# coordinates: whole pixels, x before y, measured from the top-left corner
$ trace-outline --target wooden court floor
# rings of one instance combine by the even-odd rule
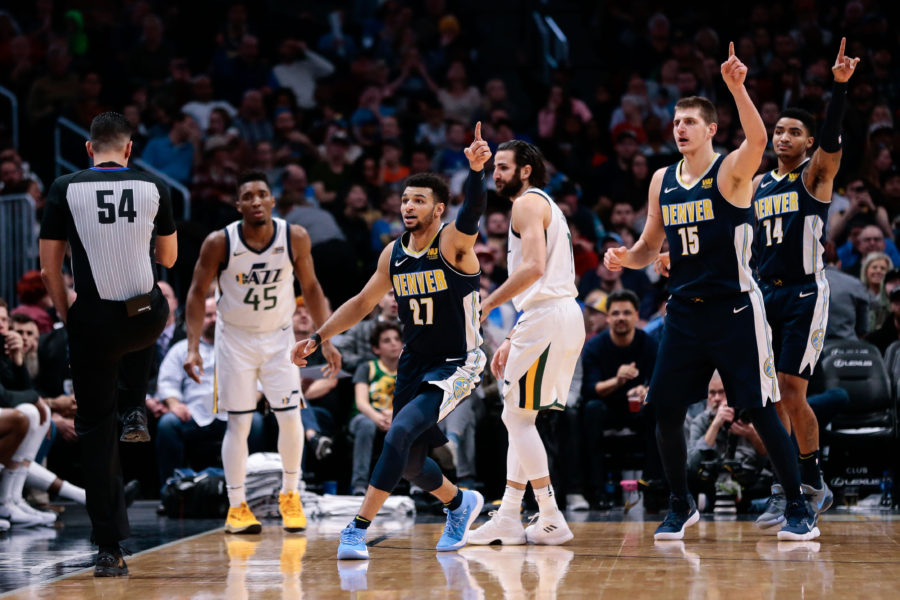
[[[433,548],[440,534],[441,524],[416,524],[414,520],[373,525],[370,531],[370,561],[336,561],[336,538],[346,519],[313,523],[305,534],[287,534],[274,525],[253,536],[227,536],[219,529],[128,557],[130,578],[94,579],[88,569],[43,585],[17,590],[6,597],[25,599],[53,598],[58,599],[131,598],[135,600],[166,599],[348,598],[379,599],[462,598],[466,599],[641,598],[765,599],[786,598],[900,598],[900,521],[848,516],[822,521],[823,536],[813,542],[780,542],[755,530],[751,523],[702,521],[680,542],[653,543],[654,522],[583,522],[571,524],[576,538],[562,547],[468,547],[453,553],[436,553]]]

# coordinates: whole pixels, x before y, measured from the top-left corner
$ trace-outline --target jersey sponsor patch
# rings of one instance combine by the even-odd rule
[[[428,251],[426,257],[430,260],[435,260],[438,258],[439,254],[439,248],[435,247],[428,249]]]
[[[706,178],[702,180],[702,184],[701,185],[702,189],[712,189],[713,179],[711,176],[710,178]]]

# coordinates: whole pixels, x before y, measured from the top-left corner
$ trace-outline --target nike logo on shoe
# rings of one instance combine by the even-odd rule
[[[816,293],[814,292],[809,292],[807,293],[800,293],[799,296],[801,298],[806,298]]]
[[[745,305],[745,306],[738,308],[734,308],[733,311],[734,314],[737,314],[749,307]]]

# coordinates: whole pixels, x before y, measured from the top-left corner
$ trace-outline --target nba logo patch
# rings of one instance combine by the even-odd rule
[[[273,254],[280,254],[285,252],[285,250],[284,246],[278,246],[273,250]]]
[[[459,378],[454,381],[452,385],[453,389],[453,395],[456,400],[461,399],[468,395],[470,388],[471,384],[469,380],[464,378]]]
[[[426,255],[428,259],[435,260],[438,258],[439,248],[435,247],[429,249]]]
[[[793,182],[799,177],[799,173],[792,173],[788,175],[789,182]]]
[[[713,179],[714,178],[707,178],[702,180],[702,189],[709,189],[712,187]]]
[[[820,329],[814,331],[811,337],[811,343],[813,347],[816,351],[821,351],[823,346],[824,340],[824,330]]]
[[[774,366],[774,356],[769,356],[765,361],[763,369],[766,376],[773,379],[775,378],[776,374]]]

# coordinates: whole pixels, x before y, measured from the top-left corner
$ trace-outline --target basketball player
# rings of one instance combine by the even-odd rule
[[[656,406],[658,447],[671,492],[669,513],[655,532],[655,539],[682,539],[685,528],[700,519],[695,502],[688,491],[686,477],[686,450],[683,426],[687,404],[702,396],[713,371],[719,369],[730,405],[747,411],[767,449],[786,494],[785,524],[777,536],[787,540],[806,540],[818,537],[817,516],[801,493],[798,467],[793,446],[773,407],[779,396],[768,325],[762,295],[749,268],[753,235],[752,181],[767,143],[765,127],[743,84],[748,68],[735,56],[732,42],[728,59],[721,67],[722,77],[735,100],[746,139],[738,149],[723,157],[713,151],[712,139],[717,130],[715,107],[706,98],[690,97],[677,101],[672,130],[683,159],[676,164],[657,171],[651,180],[647,223],[639,241],[631,248],[609,248],[603,259],[610,270],[645,267],[656,259],[664,239],[669,243],[671,264],[666,324],[647,400]]]
[[[442,226],[441,217],[446,209],[449,193],[445,180],[432,173],[415,174],[406,180],[400,209],[406,232],[381,252],[376,271],[360,293],[341,306],[309,339],[298,342],[293,351],[293,360],[302,367],[317,346],[363,319],[393,286],[403,327],[404,348],[398,366],[393,405],[393,418],[358,515],[341,533],[337,559],[367,559],[366,529],[402,476],[443,501],[448,520],[436,547],[438,551],[456,550],[466,544],[469,528],[484,504],[479,492],[461,490],[447,479],[427,451],[448,441],[436,424],[469,395],[479,381],[485,362],[480,331],[480,267],[473,249],[486,203],[483,167],[492,155],[482,136],[480,121],[475,127],[475,139],[465,151],[471,169],[465,185],[465,199],[454,223]]]
[[[818,512],[828,510],[834,497],[823,480],[819,465],[819,435],[816,417],[806,400],[807,386],[823,346],[827,321],[830,292],[824,269],[824,238],[834,179],[841,162],[841,125],[845,109],[848,81],[860,59],[844,56],[846,41],[843,37],[833,68],[834,84],[817,148],[810,158],[806,155],[814,143],[815,118],[803,109],[789,108],[782,112],[774,130],[772,144],[778,159],[778,169],[755,179],[754,208],[758,222],[754,256],[758,262],[758,276],[765,301],[766,313],[773,332],[777,377],[783,401],[777,405],[780,418],[788,431],[794,430],[798,446],[802,489]],[[762,529],[772,529],[783,521],[785,497],[781,483],[773,485],[767,508],[755,523]]]
[[[502,419],[508,431],[507,484],[499,509],[486,524],[471,533],[469,541],[474,544],[563,544],[574,537],[557,505],[549,475],[547,454],[535,424],[538,411],[546,409],[564,410],[574,370],[585,340],[584,320],[576,299],[577,293],[571,237],[565,217],[554,201],[541,188],[548,183],[544,160],[538,148],[524,141],[514,140],[499,145],[495,162],[494,179],[498,193],[512,201],[509,240],[509,278],[484,300],[482,319],[493,309],[510,300],[522,315],[492,358],[491,370],[502,385],[503,408]],[[539,508],[538,521],[526,528],[521,523],[520,508],[526,486],[530,480]]]
[[[305,404],[301,391],[299,373],[283,349],[293,342],[292,318],[295,308],[293,281],[296,274],[311,314],[316,323],[323,323],[328,314],[327,301],[314,272],[309,235],[304,228],[271,216],[275,201],[264,173],[248,171],[239,177],[237,207],[243,218],[211,234],[203,242],[187,300],[186,315],[188,351],[184,364],[186,373],[197,381],[202,370],[202,359],[199,349],[206,293],[215,278],[217,285],[217,312],[214,387],[214,410],[228,412],[227,427],[222,446],[222,454],[229,504],[225,529],[227,533],[259,533],[262,527],[247,505],[244,487],[248,454],[247,440],[256,406],[256,386],[259,379],[279,426],[278,449],[284,470],[279,505],[285,530],[295,532],[306,528],[306,520],[297,490],[304,437],[300,423],[299,408]],[[329,343],[322,348],[327,362],[326,374],[335,374],[340,367],[340,355]]]

